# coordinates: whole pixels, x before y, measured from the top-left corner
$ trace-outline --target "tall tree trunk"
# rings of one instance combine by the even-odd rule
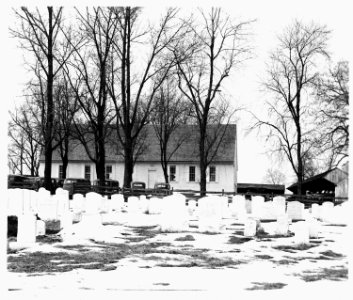
[[[200,194],[202,197],[206,195],[207,186],[206,173],[207,166],[206,163],[207,160],[205,150],[206,127],[206,126],[202,124],[201,123],[200,130],[200,139],[199,144],[200,164],[199,162],[200,170]]]
[[[45,159],[44,182],[44,186],[47,190],[51,190],[51,180],[52,158],[52,154],[53,150],[52,147],[52,136],[54,117],[53,89],[54,74],[53,73],[53,19],[53,8],[48,6],[49,22],[48,47],[48,64],[47,87],[47,121],[45,131]]]
[[[124,152],[125,156],[124,163],[124,187],[129,188],[131,187],[131,183],[133,178],[133,168],[134,164],[133,157],[133,150],[132,143],[131,139],[126,136],[126,142],[124,146]]]

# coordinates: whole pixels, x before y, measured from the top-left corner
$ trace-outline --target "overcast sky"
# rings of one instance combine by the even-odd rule
[[[230,95],[234,106],[241,106],[253,112],[260,112],[264,110],[264,95],[259,91],[260,83],[270,51],[275,48],[277,43],[276,36],[296,18],[305,22],[315,21],[320,24],[325,25],[332,31],[329,47],[334,62],[343,59],[350,59],[352,49],[350,44],[351,34],[350,14],[351,10],[347,5],[348,1],[304,1],[300,0],[290,1],[232,1],[207,1],[207,5],[223,6],[226,12],[236,19],[244,20],[257,19],[252,26],[252,45],[254,49],[254,58],[244,63],[242,67],[234,71],[232,76],[228,80],[225,87],[226,92]],[[250,116],[245,110],[238,114],[238,158],[239,162],[238,177],[238,182],[251,182],[258,183],[262,182],[266,169],[273,164],[264,153],[265,147],[264,141],[253,133],[246,136],[245,131],[251,121]],[[4,106],[2,111],[4,118],[2,118],[3,126],[6,132],[5,120],[7,117],[7,110],[13,106],[14,100],[22,94],[22,85],[26,80],[23,70],[22,53],[17,49],[13,40],[9,40],[7,28],[13,21],[10,5],[1,11],[3,41],[7,41],[2,49],[3,67],[3,83],[5,83],[6,96]],[[149,1],[149,6],[145,9],[152,14],[157,14],[163,6],[172,5],[182,6],[184,12],[191,10],[191,6],[205,5],[206,1]],[[79,1],[80,5],[91,4],[101,5],[117,3],[117,1],[93,1],[85,2]],[[291,183],[293,178],[289,167],[283,164],[282,168],[287,174],[287,184]],[[123,1],[122,4],[137,4],[144,5],[142,1]],[[65,5],[71,6],[77,1],[60,1]],[[12,6],[21,5],[20,1],[11,1]],[[41,6],[46,2],[40,1]]]

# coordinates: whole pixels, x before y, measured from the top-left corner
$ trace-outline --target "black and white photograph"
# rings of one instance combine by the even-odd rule
[[[1,14],[3,92],[1,124],[2,151],[1,156],[1,242],[2,299],[58,299],[84,297],[118,299],[128,299],[136,296],[146,299],[177,299],[203,297],[228,297],[238,299],[331,299],[335,297],[349,299],[351,283],[349,268],[352,239],[349,223],[352,216],[349,169],[349,62],[352,55],[351,40],[351,9],[348,1],[243,1],[150,1],[70,1],[56,2],[4,1]]]

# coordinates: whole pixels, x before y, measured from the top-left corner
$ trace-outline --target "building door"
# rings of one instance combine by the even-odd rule
[[[157,182],[156,175],[156,171],[155,169],[151,169],[149,170],[148,171],[148,188],[153,188],[155,183]]]

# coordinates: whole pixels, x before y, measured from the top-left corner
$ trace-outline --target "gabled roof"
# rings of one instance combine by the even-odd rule
[[[199,130],[197,125],[182,125],[172,134],[168,148],[170,152],[175,149],[179,140],[184,139],[184,141],[172,156],[170,162],[179,162],[198,163],[198,135]],[[212,161],[216,163],[233,163],[235,159],[236,135],[236,124],[230,124],[228,125],[221,125],[222,132],[225,130],[223,141],[220,146],[216,155]],[[139,156],[137,160],[139,162],[160,162],[160,149],[159,142],[154,129],[152,125],[146,125],[143,135],[145,137],[144,142],[144,150]],[[124,158],[122,154],[123,150],[121,145],[118,141],[117,133],[114,129],[110,138],[106,142],[106,162],[123,162]],[[70,141],[69,161],[74,162],[86,162],[90,161],[83,145],[77,140]],[[55,150],[52,158],[53,162],[61,161],[61,160],[58,150]],[[215,132],[216,127],[212,128],[211,125],[209,128],[210,132]],[[42,156],[41,161],[44,160]]]

